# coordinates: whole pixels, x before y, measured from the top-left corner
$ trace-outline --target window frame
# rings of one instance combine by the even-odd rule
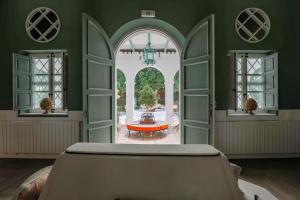
[[[237,64],[236,67],[236,72],[235,76],[236,80],[238,80],[237,76],[241,76],[242,84],[242,91],[239,92],[238,87],[238,81],[236,81],[236,89],[237,87],[236,94],[241,92],[242,96],[242,102],[246,100],[249,93],[262,93],[262,103],[261,101],[262,105],[264,101],[264,81],[265,83],[264,74],[264,57],[266,57],[266,54],[260,53],[237,53],[236,56],[237,59],[241,58],[241,74],[237,74]],[[261,74],[248,74],[248,60],[246,59],[250,58],[248,57],[257,59],[261,58]],[[262,90],[260,91],[249,91],[248,88],[249,83],[248,82],[248,77],[250,77],[251,76],[260,76],[262,79],[261,86],[262,84]],[[238,106],[238,102],[234,102],[237,104],[237,111],[244,111],[244,107],[243,103],[242,104],[240,109]],[[256,109],[256,112],[261,112],[261,113],[265,112],[263,107]],[[238,101],[238,99],[236,96],[236,101]]]
[[[63,50],[23,50],[18,53],[13,53],[13,82],[14,86],[13,89],[14,105],[14,109],[19,117],[68,117],[68,106],[67,108],[68,98],[68,55],[67,50],[61,49]],[[61,80],[58,81],[61,88],[56,92],[61,92],[61,108],[59,109],[55,108],[52,113],[44,114],[44,111],[39,108],[34,109],[33,98],[34,90],[34,71],[33,58],[46,58],[48,59],[50,71],[47,73],[50,78],[49,81],[49,89],[47,96],[49,96],[50,91],[54,100],[55,96],[55,86],[54,88],[55,80],[54,81],[55,75],[61,76]],[[31,101],[29,108],[23,108],[21,105],[23,101],[19,101],[18,95],[20,94],[18,87],[18,81],[20,77],[18,75],[19,65],[18,59],[22,59],[25,58],[29,60],[30,72],[30,82],[28,82],[28,86],[30,89],[30,96],[31,94],[30,103]],[[55,57],[61,58],[61,74],[55,74]],[[50,83],[51,79],[51,85]]]
[[[247,118],[260,118],[265,116],[274,118],[274,116],[278,116],[278,53],[273,51],[231,51],[229,55],[234,55],[234,74],[235,88],[233,89],[235,97],[234,96],[235,102],[235,109],[227,109],[227,116],[236,116],[240,117],[247,116]],[[262,71],[260,75],[262,80],[262,91],[258,91],[262,93],[262,107],[254,111],[255,115],[250,115],[244,112],[243,107],[244,107],[243,103],[241,104],[242,108],[238,107],[238,93],[242,93],[242,102],[247,98],[249,92],[247,87],[248,79],[247,58],[262,58]],[[274,55],[275,60],[274,67],[274,81],[276,93],[275,100],[275,107],[274,112],[270,113],[265,105],[266,83],[265,74],[266,76],[265,65],[265,61],[270,55]],[[241,73],[238,74],[238,62],[237,64],[239,58],[242,58],[241,65]],[[239,86],[238,81],[238,76],[241,76],[242,82],[242,90],[240,91],[238,87]],[[246,73],[243,72],[246,70]]]
[[[64,106],[64,91],[63,91],[65,86],[63,85],[65,84],[64,77],[65,74],[64,69],[64,53],[62,52],[51,52],[47,53],[43,52],[45,53],[35,53],[29,54],[29,55],[31,62],[32,67],[32,71],[34,70],[33,61],[33,59],[37,58],[39,59],[41,58],[48,59],[49,66],[48,81],[49,79],[48,91],[48,95],[53,103],[55,104],[55,82],[54,80],[56,75],[54,71],[55,71],[54,59],[56,56],[61,58],[62,60],[62,64],[61,62],[62,68],[62,73],[58,75],[62,76],[62,92],[61,90],[62,96],[62,107],[61,109],[53,108],[54,112],[51,113],[65,113]],[[30,113],[41,113],[44,111],[39,108],[34,108],[33,104],[32,107],[30,111]],[[32,88],[34,88],[34,77],[35,75],[33,71],[32,73],[33,78],[32,83]],[[32,101],[34,105],[33,97],[34,97],[33,93],[38,91],[36,91],[32,90]]]

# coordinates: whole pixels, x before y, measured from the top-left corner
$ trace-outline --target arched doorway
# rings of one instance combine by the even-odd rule
[[[180,119],[174,120],[173,102],[174,97],[173,93],[174,77],[176,73],[180,70],[180,50],[177,44],[172,37],[162,31],[151,28],[147,28],[143,27],[127,34],[118,45],[115,56],[115,60],[116,68],[122,70],[126,77],[126,116],[125,120],[126,124],[117,124],[118,130],[116,134],[116,143],[140,143],[135,141],[128,141],[131,139],[127,133],[126,126],[132,124],[138,124],[145,112],[152,113],[155,120],[155,124],[164,123],[169,126],[168,133],[164,134],[164,137],[159,141],[155,138],[148,137],[146,141],[143,136],[143,143],[152,144],[180,144],[179,130],[177,136],[171,140],[166,138],[173,133],[174,126],[173,122]],[[119,84],[119,80],[117,80],[117,85]],[[148,99],[143,98],[146,96]]]
[[[131,21],[125,24],[110,38],[98,22],[87,14],[83,14],[83,43],[82,47],[83,53],[82,61],[83,105],[84,118],[83,125],[83,141],[91,142],[110,143],[115,143],[116,114],[116,103],[115,99],[116,95],[116,69],[115,64],[119,60],[114,58],[119,50],[120,44],[121,46],[130,34],[141,29],[153,29],[174,39],[174,43],[178,48],[180,57],[179,61],[180,73],[180,121],[181,143],[186,144],[214,144],[214,106],[215,102],[214,93],[214,65],[215,59],[214,44],[214,15],[210,15],[199,22],[190,32],[185,39],[178,30],[171,25],[159,19],[149,19],[143,18]],[[130,95],[134,96],[134,92],[128,93],[129,89],[128,84],[130,80],[127,79],[126,96]],[[173,91],[169,98],[166,90],[166,100],[171,99],[173,104]],[[173,85],[173,81],[166,80],[166,85]],[[127,101],[126,107],[129,105]]]

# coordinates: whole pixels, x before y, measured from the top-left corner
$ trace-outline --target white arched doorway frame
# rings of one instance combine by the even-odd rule
[[[158,30],[152,29],[148,29],[142,28],[142,29],[134,31],[130,33],[119,43],[115,57],[115,61],[116,69],[120,69],[124,74],[126,78],[126,112],[127,116],[126,119],[127,123],[131,123],[134,119],[134,92],[135,78],[138,73],[142,70],[148,67],[144,65],[142,60],[140,58],[140,54],[135,53],[131,54],[127,53],[120,53],[119,48],[120,50],[121,44],[129,38],[139,34],[150,32],[157,34],[160,34],[166,38],[174,44],[176,49],[176,53],[164,53],[159,56],[156,53],[156,63],[150,66],[160,71],[163,75],[165,79],[165,90],[166,116],[165,120],[168,124],[172,121],[173,111],[173,93],[174,77],[176,73],[180,70],[180,56],[179,52],[180,50],[174,40],[167,35]]]

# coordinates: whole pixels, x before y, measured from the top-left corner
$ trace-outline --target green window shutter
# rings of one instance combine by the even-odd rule
[[[68,56],[66,52],[63,53],[63,59],[62,57],[63,61],[63,110],[64,110],[68,109],[67,105],[68,99]]]
[[[237,63],[236,57],[236,53],[234,53],[229,55],[229,73],[228,71],[229,80],[228,93],[227,91],[228,96],[227,105],[228,105],[228,109],[233,110],[237,110],[237,108],[236,101],[237,103],[236,97],[237,93],[236,95],[237,90],[236,85],[236,61]]]
[[[30,111],[32,107],[32,77],[31,60],[29,56],[25,56],[17,54],[13,54],[14,80],[14,107],[16,111],[21,112],[30,112]]]
[[[264,107],[266,111],[272,113],[276,113],[278,109],[278,53],[274,53],[269,55],[264,58]]]

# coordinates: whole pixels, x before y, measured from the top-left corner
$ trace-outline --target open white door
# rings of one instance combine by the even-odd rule
[[[85,115],[83,137],[83,141],[89,142],[112,143],[114,139],[115,125],[114,105],[115,99],[115,91],[114,84],[115,78],[114,57],[109,38],[103,28],[98,24],[96,20],[85,14],[83,14],[83,107]]]
[[[181,68],[181,136],[182,134],[181,142],[187,144],[213,144],[213,133],[214,111],[214,15],[211,15],[198,23],[189,34],[185,43],[182,54],[181,61],[182,61]]]

